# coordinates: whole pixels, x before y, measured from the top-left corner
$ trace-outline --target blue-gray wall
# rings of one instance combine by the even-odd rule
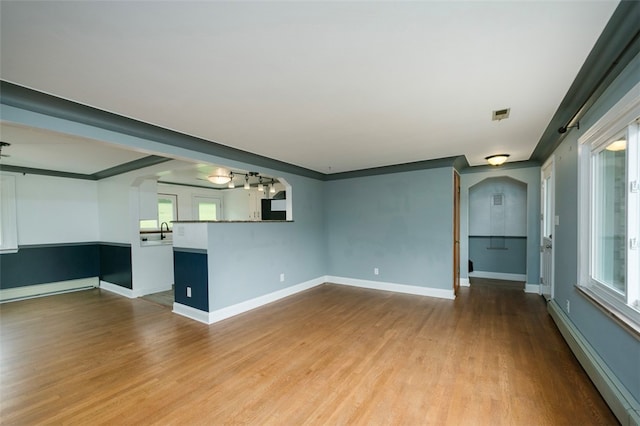
[[[325,182],[326,205],[328,273],[332,276],[443,289],[453,289],[453,262],[452,258],[453,242],[453,169],[449,167],[439,168]],[[374,275],[374,268],[379,268],[379,275]]]
[[[570,301],[570,312],[565,312],[576,327],[584,336],[635,398],[640,402],[640,341],[631,335],[578,292],[575,287],[577,280],[577,262],[578,250],[587,248],[577,246],[578,220],[578,139],[632,87],[640,81],[640,54],[632,62],[605,92],[584,117],[580,121],[580,129],[573,129],[554,153],[556,163],[555,186],[556,184],[555,213],[560,217],[559,226],[556,226],[554,239],[555,271],[555,298],[561,308],[565,310],[567,300]]]
[[[323,211],[324,199],[323,182],[305,177],[288,175],[285,180],[292,186],[293,210],[293,222],[219,223],[211,224],[208,229],[209,247],[218,247],[210,260],[210,281],[209,310],[213,311],[322,277],[326,274],[325,229]],[[285,274],[285,280],[280,282],[280,274]]]
[[[499,248],[495,248],[495,236],[493,247],[491,241],[492,237],[486,236],[469,236],[469,258],[473,263],[473,267],[474,271],[479,271],[503,273],[516,274],[526,274],[526,249],[527,241],[526,237],[503,237],[504,247]],[[463,268],[468,265],[462,265]]]

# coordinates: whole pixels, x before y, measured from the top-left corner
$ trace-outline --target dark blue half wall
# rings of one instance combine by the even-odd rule
[[[99,276],[99,249],[97,243],[80,243],[76,244],[67,244],[23,246],[15,253],[0,255],[0,288],[4,289],[78,279],[94,277]]]
[[[209,311],[208,273],[208,260],[206,252],[186,249],[174,249],[174,278],[175,280],[174,293],[175,302],[200,310],[207,312]],[[187,297],[187,287],[191,288],[191,297]]]
[[[100,274],[100,280],[108,282],[125,288],[132,289],[132,270],[131,249],[130,245],[101,243],[99,252]]]
[[[131,289],[131,249],[129,245],[115,245],[93,242],[81,242],[79,243],[51,244],[20,246],[18,252],[0,255],[0,289],[4,289],[96,277],[108,282]]]

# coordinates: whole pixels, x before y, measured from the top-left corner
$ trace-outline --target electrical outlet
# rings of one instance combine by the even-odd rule
[[[568,300],[566,300],[566,309],[567,313],[570,313],[570,301]]]
[[[374,273],[375,275],[379,275],[379,270],[376,266],[376,268],[374,268]]]
[[[191,288],[192,287],[186,287],[186,295],[188,298],[192,297]]]
[[[280,282],[284,282],[285,280],[285,275],[286,274],[282,273],[280,275]]]

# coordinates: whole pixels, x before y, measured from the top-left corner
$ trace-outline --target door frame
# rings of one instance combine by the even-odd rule
[[[460,175],[454,168],[453,173],[453,284],[454,296],[457,296],[460,286],[460,185]]]
[[[553,154],[542,166],[540,172],[541,179],[540,186],[541,201],[540,206],[540,288],[539,293],[544,296],[543,289],[547,284],[549,285],[549,300],[554,298],[555,287],[554,283],[555,279],[555,241],[553,237],[555,234],[556,218],[555,213],[555,157]],[[550,234],[551,238],[550,257],[550,283],[543,283],[545,267],[545,251],[546,225],[548,222],[552,230]],[[546,177],[548,177],[548,186],[546,186]],[[548,209],[547,202],[549,203]]]

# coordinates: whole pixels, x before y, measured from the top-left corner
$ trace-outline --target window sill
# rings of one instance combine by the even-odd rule
[[[576,285],[577,290],[588,300],[592,303],[604,313],[620,325],[634,337],[638,340],[640,340],[640,325],[633,319],[621,311],[614,305],[606,301],[596,293],[587,287]]]

